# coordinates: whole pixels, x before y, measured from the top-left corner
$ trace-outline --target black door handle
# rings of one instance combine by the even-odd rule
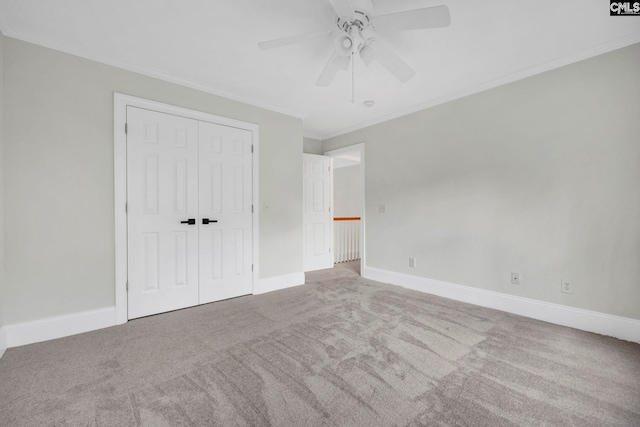
[[[211,220],[207,218],[203,218],[201,223],[206,225],[210,223],[216,223],[219,221],[215,220]]]
[[[196,223],[196,222],[195,218],[191,218],[186,221],[182,221],[179,223],[184,224],[195,225]]]

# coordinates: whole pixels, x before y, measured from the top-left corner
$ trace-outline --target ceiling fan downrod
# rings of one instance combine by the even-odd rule
[[[355,62],[354,58],[355,52],[351,52],[351,58],[352,78],[352,97],[351,102],[355,104]]]

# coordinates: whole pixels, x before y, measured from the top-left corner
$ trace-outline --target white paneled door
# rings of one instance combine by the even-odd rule
[[[252,173],[251,132],[244,130],[200,121],[199,190],[200,233],[199,240],[200,304],[252,293]]]
[[[128,236],[128,319],[135,318],[252,293],[252,219],[251,215],[252,181],[251,132],[127,106],[127,214]]]
[[[127,182],[128,244],[128,307],[129,319],[191,306],[198,304],[198,229],[195,223],[198,211],[198,121],[129,107],[127,111]],[[193,224],[188,223],[191,218]]]
[[[331,249],[333,219],[332,214],[332,173],[331,169],[332,163],[332,158],[326,156],[307,154],[303,154],[303,203],[304,249],[303,266],[305,272],[333,267],[333,260]]]

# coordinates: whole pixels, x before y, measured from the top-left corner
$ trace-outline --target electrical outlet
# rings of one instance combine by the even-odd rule
[[[516,272],[512,272],[511,275],[511,284],[519,285],[520,283],[520,274]]]
[[[382,214],[386,213],[386,205],[384,204],[379,204],[378,207],[378,213]]]
[[[409,267],[411,268],[415,268],[416,266],[416,259],[412,257],[409,257]]]
[[[573,287],[571,282],[566,280],[561,280],[561,292],[564,293],[572,294],[573,292]]]

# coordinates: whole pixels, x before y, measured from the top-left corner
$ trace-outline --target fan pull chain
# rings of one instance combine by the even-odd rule
[[[354,52],[351,53],[352,74],[352,98],[351,102],[354,103],[355,103],[355,63]]]

